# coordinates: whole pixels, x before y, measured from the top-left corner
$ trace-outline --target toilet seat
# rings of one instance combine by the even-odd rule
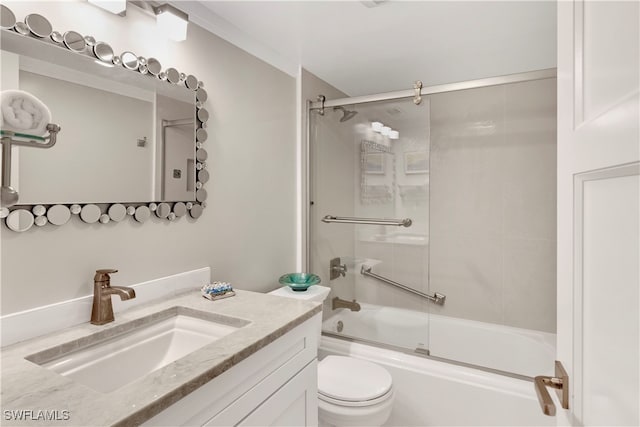
[[[392,377],[385,369],[373,363],[364,360],[341,356],[329,355],[318,364],[318,393],[321,400],[338,405],[354,407],[375,405],[391,397]]]

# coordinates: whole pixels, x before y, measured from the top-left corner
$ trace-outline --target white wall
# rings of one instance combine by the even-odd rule
[[[210,155],[208,162],[212,180],[205,186],[209,194],[208,207],[199,221],[183,218],[173,223],[155,219],[141,225],[128,218],[123,223],[85,224],[75,218],[68,224],[59,228],[52,226],[32,229],[25,233],[14,233],[1,226],[1,279],[2,313],[6,314],[76,297],[91,294],[93,273],[96,268],[113,267],[121,270],[113,279],[114,284],[126,285],[204,266],[212,266],[214,279],[230,280],[237,288],[260,291],[276,288],[279,275],[295,269],[295,171],[296,87],[294,79],[198,27],[189,25],[187,41],[179,43],[166,41],[156,29],[154,18],[130,5],[125,18],[108,13],[83,1],[63,2],[2,2],[12,9],[20,21],[29,13],[40,13],[49,18],[55,30],[64,32],[72,29],[110,43],[118,54],[128,49],[139,55],[158,58],[165,68],[173,66],[182,72],[195,75],[204,82],[209,95],[206,107],[212,115],[208,123],[209,140],[204,144]]]

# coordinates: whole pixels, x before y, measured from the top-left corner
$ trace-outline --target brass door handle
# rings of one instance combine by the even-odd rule
[[[534,379],[535,390],[542,410],[545,415],[555,416],[556,412],[556,408],[546,387],[551,387],[556,389],[563,408],[568,410],[569,406],[569,378],[561,362],[555,360],[555,377],[543,376],[536,376]]]

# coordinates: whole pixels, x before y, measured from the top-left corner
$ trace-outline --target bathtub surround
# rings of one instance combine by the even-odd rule
[[[155,218],[143,226],[130,221],[118,224],[88,224],[72,220],[64,228],[35,229],[25,233],[13,233],[1,227],[1,251],[2,311],[4,315],[91,295],[94,269],[114,266],[120,271],[114,278],[114,285],[127,285],[165,276],[207,265],[215,269],[217,280],[226,280],[243,289],[262,291],[276,288],[279,275],[295,268],[295,168],[282,166],[295,164],[296,82],[293,78],[193,24],[189,25],[187,41],[177,43],[168,41],[157,31],[155,19],[132,6],[128,6],[127,17],[116,16],[82,1],[58,2],[20,2],[6,2],[20,20],[30,13],[40,13],[48,17],[55,28],[69,28],[107,42],[118,52],[129,50],[147,57],[156,57],[165,66],[180,65],[180,70],[204,80],[209,97],[207,108],[210,112],[207,147],[211,155],[207,161],[211,179],[207,186],[209,206],[197,222],[185,217],[170,224]]]
[[[431,151],[430,288],[448,296],[445,306],[430,306],[431,313],[554,333],[556,325],[556,78],[434,95],[431,99]]]

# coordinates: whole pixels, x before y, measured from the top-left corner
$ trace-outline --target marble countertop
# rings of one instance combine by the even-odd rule
[[[74,425],[81,426],[104,425],[138,425],[153,416],[321,311],[322,304],[245,291],[237,290],[234,297],[213,301],[203,298],[197,290],[159,301],[154,301],[116,314],[116,321],[101,327],[87,323],[3,348],[1,362],[2,417],[3,425]],[[29,361],[24,358],[75,340],[85,341],[88,336],[98,333],[105,335],[121,333],[127,323],[176,306],[242,319],[251,323],[218,340],[199,349],[176,361],[110,393],[101,393]],[[7,420],[6,411],[33,410],[32,419],[21,422]],[[36,420],[39,411],[49,411],[57,420]]]

